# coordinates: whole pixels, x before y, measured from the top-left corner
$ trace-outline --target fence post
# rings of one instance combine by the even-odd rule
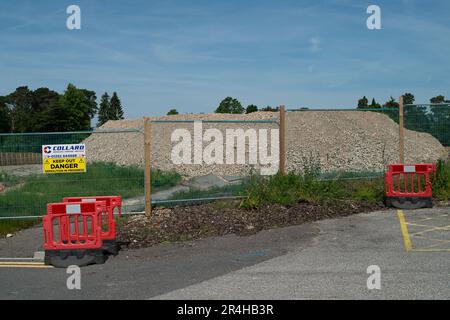
[[[151,156],[152,140],[151,133],[152,135],[151,128],[151,122],[150,118],[144,116],[144,152],[145,160],[144,158],[145,164],[144,168],[145,174],[145,214],[149,219],[151,216],[152,209],[151,204]]]
[[[279,115],[280,122],[279,129],[279,172],[283,175],[285,174],[285,170],[286,152],[286,117],[285,106],[281,105],[279,109],[280,114]]]
[[[403,164],[405,160],[404,155],[404,100],[402,95],[399,99],[399,162]]]

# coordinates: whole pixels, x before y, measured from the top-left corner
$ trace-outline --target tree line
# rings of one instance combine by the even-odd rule
[[[78,88],[70,83],[62,94],[48,88],[39,88],[33,91],[26,86],[19,87],[13,92],[4,96],[0,96],[0,133],[50,132],[86,131],[92,129],[92,119],[98,114],[98,120],[97,127],[109,120],[114,120],[123,119],[123,110],[119,97],[115,91],[111,97],[106,93],[102,96],[100,107],[98,106],[96,92],[91,90]]]
[[[439,140],[444,146],[450,146],[450,100],[446,99],[444,95],[439,95],[429,99],[429,105],[414,104],[415,102],[415,96],[411,93],[405,93],[403,96],[404,106],[404,125],[407,129],[416,131],[429,133]],[[385,109],[380,111],[392,118],[394,121],[399,122],[398,113],[399,103],[392,97],[383,105],[378,104],[373,98],[371,104],[368,104],[368,100],[365,96],[358,100],[357,109],[361,110],[368,109]]]
[[[371,103],[372,104],[368,104],[368,100],[366,96],[362,97],[364,98],[359,99],[357,105],[357,109],[366,109],[389,108],[399,108],[399,103],[391,96],[389,100],[382,105],[376,102],[376,101],[373,97]],[[430,98],[430,104],[446,104],[450,103],[450,100],[445,99],[445,96],[441,95]],[[415,101],[415,96],[411,93],[405,93],[403,96],[403,100],[405,105],[413,105]]]
[[[251,104],[244,108],[239,100],[235,98],[231,97],[227,97],[219,103],[219,106],[215,109],[214,113],[231,114],[249,114],[255,112],[261,111],[270,112],[275,112],[279,111],[279,107],[275,107],[267,106],[263,108],[259,109],[257,105]],[[175,108],[171,108],[167,114],[168,115],[175,115],[180,113]]]
[[[405,127],[411,130],[430,133],[440,141],[443,145],[450,146],[450,100],[448,100],[442,95],[435,96],[430,99],[430,105],[414,105],[415,101],[415,96],[411,93],[404,93],[403,100],[405,105],[404,112],[404,119]],[[280,108],[268,106],[260,109],[255,105],[251,104],[244,108],[240,101],[232,97],[227,97],[220,102],[218,107],[215,109],[215,113],[240,114],[247,114],[259,111],[276,112]],[[368,98],[365,96],[357,101],[356,110],[365,110],[378,109],[385,114],[398,123],[399,119],[398,109],[400,103],[391,97],[383,104],[378,103],[373,97],[370,104]],[[167,115],[178,114],[177,109],[172,108]],[[299,110],[308,110],[308,108],[304,107]]]

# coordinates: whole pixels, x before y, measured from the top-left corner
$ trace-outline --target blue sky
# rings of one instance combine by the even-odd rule
[[[251,103],[261,106],[284,104],[291,108],[306,106],[315,108],[354,107],[358,98],[364,95],[384,103],[390,95],[397,97],[406,91],[414,93],[418,102],[427,102],[430,97],[440,94],[450,97],[450,1],[434,1],[395,0],[374,2],[342,0],[322,1],[191,0],[67,1],[11,1],[1,0],[0,8],[0,95],[7,94],[23,84],[33,89],[44,86],[62,92],[68,83],[95,90],[99,96],[104,92],[117,91],[125,107],[126,116],[130,118],[164,114],[173,106],[181,112],[211,112],[225,96],[237,97],[245,106]],[[66,8],[72,4],[80,5],[82,15],[82,30],[71,30],[66,29]],[[382,30],[368,30],[366,26],[367,8],[371,3],[381,6]]]

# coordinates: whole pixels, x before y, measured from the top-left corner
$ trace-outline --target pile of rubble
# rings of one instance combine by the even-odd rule
[[[301,171],[307,164],[316,163],[324,172],[337,171],[382,171],[388,163],[398,162],[399,128],[395,122],[385,115],[373,112],[355,111],[306,111],[304,112],[287,112],[286,122],[287,169]],[[254,166],[233,164],[174,164],[171,157],[172,148],[177,143],[171,141],[171,136],[175,129],[188,129],[193,137],[194,123],[179,122],[185,120],[273,120],[277,122],[279,114],[275,112],[258,112],[247,115],[215,114],[188,114],[149,118],[153,120],[178,120],[174,123],[152,123],[152,166],[165,170],[175,170],[187,177],[199,176],[212,173],[221,176],[242,176],[254,169],[258,170],[258,165]],[[122,165],[133,165],[144,166],[144,150],[143,119],[131,120],[109,121],[100,130],[110,130],[110,133],[95,133],[86,140],[88,161],[103,161],[112,162]],[[446,149],[431,134],[405,130],[405,147],[406,161],[410,163],[433,161],[446,156]],[[229,123],[225,122],[213,123],[203,123],[203,131],[210,128],[216,128],[225,134],[226,129],[278,129],[278,123]],[[192,149],[194,154],[200,150]],[[137,129],[130,133],[129,129]],[[245,155],[248,157],[248,148]],[[204,141],[204,146],[209,144]]]

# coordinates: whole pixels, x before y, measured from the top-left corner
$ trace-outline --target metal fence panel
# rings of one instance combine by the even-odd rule
[[[142,210],[140,204],[144,194],[144,173],[142,167],[136,166],[125,166],[115,163],[114,158],[107,161],[95,161],[95,153],[99,153],[120,148],[119,139],[104,139],[108,134],[117,137],[127,134],[129,139],[142,137],[142,133],[137,130],[119,131],[101,131],[57,133],[13,134],[0,134],[0,218],[11,217],[21,218],[19,217],[42,216],[45,212],[47,203],[60,202],[63,197],[72,196],[105,195],[121,195],[127,200],[124,210]],[[41,151],[42,145],[55,144],[76,144],[85,143],[87,147],[87,173],[47,174],[42,174],[42,160]],[[103,140],[108,142],[103,144]]]

